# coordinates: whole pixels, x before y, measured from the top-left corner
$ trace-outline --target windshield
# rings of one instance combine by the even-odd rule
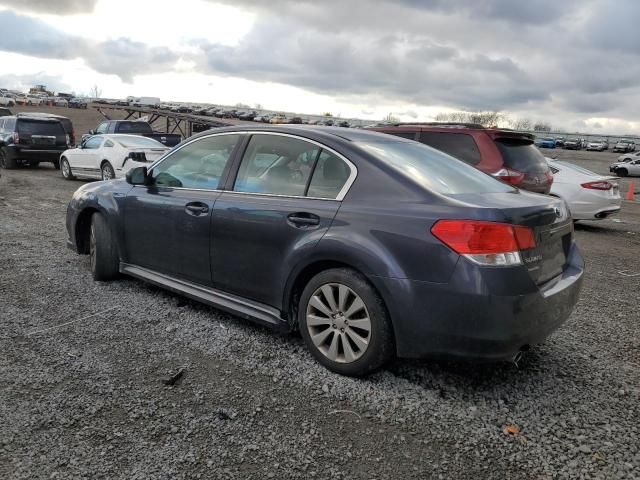
[[[539,150],[531,143],[517,140],[503,139],[499,139],[495,142],[503,157],[504,164],[508,167],[523,173],[545,173],[549,170],[546,160]]]
[[[367,152],[415,181],[426,189],[443,194],[486,193],[514,192],[513,188],[474,168],[460,160],[418,142],[360,142],[356,144]]]
[[[121,145],[126,148],[164,148],[164,145],[157,141],[153,139],[145,137],[135,136],[127,136],[124,135],[120,136],[110,137]]]

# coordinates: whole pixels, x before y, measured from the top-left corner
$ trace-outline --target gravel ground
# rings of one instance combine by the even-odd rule
[[[359,380],[333,375],[314,362],[297,336],[282,336],[132,279],[103,284],[91,281],[87,260],[65,248],[64,214],[69,196],[82,182],[65,182],[57,171],[46,166],[2,172],[0,180],[0,433],[0,478],[18,479],[269,478],[346,478],[371,479],[440,478],[473,479],[640,478],[640,317],[638,291],[640,277],[625,276],[640,273],[640,203],[626,203],[618,218],[576,228],[576,238],[587,259],[588,269],[581,299],[572,317],[545,345],[534,348],[519,364],[472,364],[437,361],[398,361],[374,376]],[[172,385],[166,385],[178,371],[184,372]]]

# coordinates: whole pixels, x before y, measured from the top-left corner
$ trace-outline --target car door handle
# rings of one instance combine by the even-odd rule
[[[297,227],[302,227],[315,226],[320,224],[320,217],[314,214],[303,212],[293,213],[287,216],[288,220],[292,224]]]
[[[209,212],[209,208],[206,204],[199,202],[192,202],[185,205],[185,210],[189,215],[198,216],[205,214]]]

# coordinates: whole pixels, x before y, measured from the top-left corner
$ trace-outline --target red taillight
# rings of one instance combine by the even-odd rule
[[[508,224],[470,220],[440,220],[431,229],[433,235],[457,253],[474,255],[483,254],[499,254],[535,248],[536,244],[533,231],[527,227]]]
[[[554,177],[552,172],[550,171],[552,170],[548,170],[545,174],[546,177],[550,185],[551,184],[552,184],[554,180]]]
[[[609,190],[613,188],[613,186],[610,182],[606,181],[592,181],[594,182],[589,182],[581,184],[581,188],[582,187],[586,189],[603,190]]]
[[[513,185],[518,185],[524,180],[525,174],[516,170],[507,168],[503,168],[493,174],[493,176],[506,183]]]

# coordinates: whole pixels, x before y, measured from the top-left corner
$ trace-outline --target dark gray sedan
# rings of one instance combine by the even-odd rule
[[[70,248],[90,256],[94,280],[113,280],[121,274],[130,275],[279,330],[299,330],[314,357],[330,370],[349,375],[362,375],[377,369],[393,356],[414,357],[437,354],[497,360],[510,359],[544,339],[568,318],[579,296],[584,262],[573,240],[573,223],[562,200],[517,190],[452,157],[417,142],[383,134],[351,129],[301,126],[239,126],[209,131],[188,139],[152,165],[131,170],[125,180],[90,183],[77,190],[68,206],[67,221]]]

